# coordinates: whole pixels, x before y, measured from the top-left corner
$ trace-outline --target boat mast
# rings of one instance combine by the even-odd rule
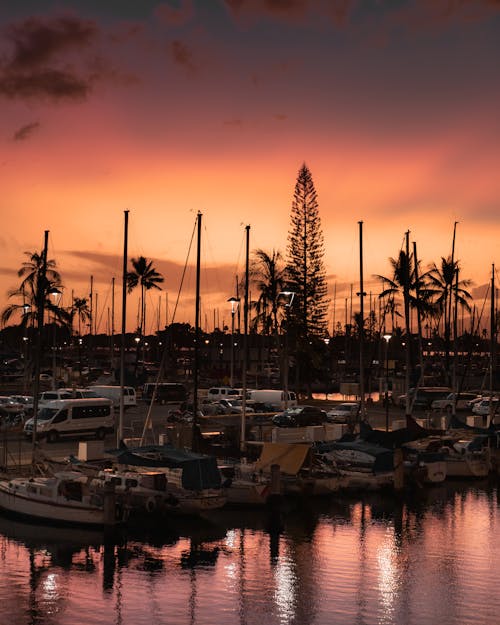
[[[112,375],[114,375],[115,366],[114,349],[115,320],[115,277],[112,277],[112,293],[110,329],[111,334],[110,341],[110,348],[111,352],[110,357],[110,364]]]
[[[363,266],[363,222],[359,220],[359,247],[360,269],[360,291],[358,295],[360,299],[359,339],[359,379],[360,407],[359,416],[360,420],[364,420],[366,416],[365,411],[364,373],[364,296],[366,295],[364,291]]]
[[[49,231],[47,229],[44,234],[44,246],[42,254],[42,264],[36,277],[36,296],[39,300],[36,302],[37,308],[37,328],[35,350],[33,398],[33,424],[32,447],[32,470],[34,471],[36,459],[37,435],[37,423],[40,374],[41,344],[44,321],[45,302],[47,291],[47,278],[46,278]]]
[[[249,292],[248,288],[249,284],[249,235],[250,227],[248,224],[245,228],[246,234],[246,250],[245,273],[244,311],[244,323],[243,348],[242,387],[243,385],[242,398],[242,410],[241,421],[240,444],[240,450],[244,451],[245,444],[246,422],[246,406],[247,384],[248,350],[248,326]]]
[[[490,352],[489,375],[490,396],[488,420],[487,427],[489,427],[493,421],[494,409],[493,399],[494,381],[494,368],[496,347],[495,306],[495,295],[494,264],[492,264],[491,288],[490,299]]]
[[[129,210],[124,210],[124,234],[123,257],[122,282],[122,308],[121,331],[120,356],[120,392],[119,415],[118,427],[116,428],[117,436],[117,448],[123,436],[124,408],[124,402],[125,352],[126,322],[126,309],[127,287],[127,266],[128,244],[128,220]]]
[[[410,382],[411,354],[411,330],[409,298],[410,296],[410,283],[411,273],[409,247],[409,230],[405,234],[406,245],[405,243],[406,261],[404,272],[404,282],[403,286],[404,296],[404,308],[406,332],[406,342],[405,359],[406,365],[405,380],[406,392],[405,417],[411,416],[412,405],[409,392]]]
[[[192,446],[194,450],[197,445],[195,437],[195,433],[197,424],[198,404],[198,388],[199,366],[200,317],[200,267],[201,245],[201,233],[202,213],[198,211],[197,218],[197,253],[196,276],[195,316],[195,334],[194,357],[193,386],[193,429],[193,442]]]
[[[417,250],[417,245],[415,241],[413,243],[414,264],[415,276],[415,292],[417,305],[416,309],[417,323],[418,341],[419,359],[420,369],[419,384],[422,385],[424,378],[423,344],[422,335],[422,325],[420,305],[420,291],[419,274]]]
[[[457,329],[456,322],[456,314],[457,286],[455,273],[458,273],[458,268],[455,268],[455,251],[456,227],[458,222],[454,222],[451,262],[452,274],[452,281],[450,285],[450,290],[448,302],[448,335],[451,339],[452,318],[453,320],[453,339],[454,353],[452,363],[452,388],[455,393],[457,393],[457,382],[456,378],[457,358],[457,340],[456,333]],[[453,302],[455,302],[455,306],[453,306]]]

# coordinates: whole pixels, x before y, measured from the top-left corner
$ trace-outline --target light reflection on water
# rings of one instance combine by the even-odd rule
[[[497,622],[500,601],[497,591],[497,566],[500,556],[498,534],[500,519],[497,488],[462,486],[440,487],[404,502],[374,497],[367,499],[303,501],[287,509],[280,519],[271,519],[262,511],[218,511],[203,521],[179,522],[157,531],[134,532],[119,543],[104,546],[99,532],[44,528],[0,518],[0,599],[3,613],[12,625],[147,625],[230,625],[237,624],[364,625],[482,625]]]

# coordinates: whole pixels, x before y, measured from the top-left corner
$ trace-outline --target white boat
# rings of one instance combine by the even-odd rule
[[[238,464],[235,468],[234,476],[230,481],[226,489],[228,503],[248,505],[262,505],[268,502],[270,494],[289,495],[308,495],[315,496],[331,494],[339,490],[339,472],[323,463],[321,459],[311,454],[311,443],[263,443],[259,458],[255,462]],[[272,486],[272,479],[273,466],[279,467],[279,484]]]
[[[448,478],[484,478],[489,475],[491,468],[491,462],[489,449],[485,449],[476,451],[471,451],[467,449],[467,444],[462,445],[459,441],[452,446],[443,448],[446,453],[447,450],[446,461],[446,470]]]
[[[132,514],[140,515],[144,514],[169,513],[181,515],[192,515],[204,511],[222,506],[226,500],[219,491],[215,493],[207,492],[195,492],[185,489],[179,485],[179,476],[173,474],[174,469],[165,468],[153,470],[126,470],[116,468],[100,471],[91,482],[91,488],[102,488],[105,483],[113,483],[119,502]],[[172,483],[173,478],[177,483]]]
[[[340,474],[339,487],[340,491],[349,492],[367,492],[378,491],[382,489],[391,489],[394,485],[394,471],[389,471],[377,473],[366,470],[353,470],[341,469]]]
[[[253,479],[236,473],[234,477],[229,480],[225,491],[228,505],[236,505],[262,506],[266,504],[271,493],[270,482],[270,478],[264,476]]]
[[[459,433],[436,437],[429,437],[421,441],[421,445],[426,445],[426,452],[437,452],[442,454],[446,467],[446,478],[484,478],[488,476],[492,468],[491,463],[490,451],[488,448],[478,449],[474,449],[470,446],[472,439]]]
[[[49,477],[15,478],[0,481],[0,508],[10,513],[37,520],[44,520],[56,524],[69,524],[95,526],[113,525],[123,520],[119,509],[114,507],[114,501],[110,500],[111,512],[106,504],[105,497],[92,491],[89,487],[87,478],[80,473],[74,472],[61,472]]]
[[[115,469],[105,469],[95,472],[89,483],[90,488],[98,492],[103,492],[106,484],[112,484],[119,503],[131,514],[150,514],[176,511],[180,506],[180,498],[172,493],[176,489],[170,487],[165,473],[161,471],[131,471]]]
[[[447,473],[446,453],[439,451],[428,451],[428,443],[427,439],[419,439],[419,440],[408,442],[403,445],[405,479],[420,486],[430,485],[440,483],[446,479]]]

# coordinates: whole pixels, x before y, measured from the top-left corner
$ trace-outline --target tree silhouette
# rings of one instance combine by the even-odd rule
[[[318,208],[317,195],[310,170],[303,164],[299,171],[295,187],[290,218],[291,222],[288,236],[287,257],[287,273],[288,283],[287,288],[295,293],[297,304],[300,309],[298,316],[301,336],[306,340],[310,334],[321,337],[325,336],[327,328],[327,313],[328,307],[326,275],[324,264],[324,242]]]
[[[71,325],[73,329],[74,318],[76,317],[78,321],[78,335],[81,336],[81,325],[90,322],[91,314],[87,298],[78,298],[74,297],[70,312],[71,318]]]
[[[471,294],[465,289],[472,284],[471,280],[465,279],[461,280],[458,278],[460,269],[459,266],[459,261],[452,261],[451,255],[446,258],[442,257],[439,266],[435,262],[430,268],[428,272],[424,276],[428,284],[427,291],[429,295],[433,298],[434,316],[443,320],[445,359],[445,365],[447,373],[449,372],[451,341],[451,329],[454,313],[452,310],[452,302],[464,309],[470,312],[470,307],[469,302],[472,298]]]
[[[140,284],[140,311],[139,332],[142,337],[146,329],[146,292],[151,289],[156,289],[161,290],[160,284],[164,283],[164,278],[153,266],[153,261],[147,259],[143,256],[130,259],[134,270],[127,273],[127,285],[129,293]]]
[[[279,330],[278,312],[279,308],[278,295],[284,289],[286,270],[283,257],[281,252],[273,249],[270,254],[261,249],[258,249],[253,252],[253,258],[251,259],[250,274],[251,280],[258,290],[259,294],[257,301],[252,304],[256,312],[253,324],[256,329],[260,325],[264,334],[272,334],[277,335]]]
[[[21,266],[17,273],[22,280],[18,287],[8,292],[8,298],[18,298],[18,301],[8,305],[2,312],[1,320],[4,325],[16,314],[20,314],[20,325],[24,327],[36,324],[38,317],[38,310],[41,310],[41,306],[52,314],[53,318],[63,325],[67,325],[70,320],[69,313],[53,303],[50,296],[53,293],[62,291],[61,277],[57,269],[55,260],[47,259],[44,275],[44,254],[36,252],[24,252],[28,259]]]

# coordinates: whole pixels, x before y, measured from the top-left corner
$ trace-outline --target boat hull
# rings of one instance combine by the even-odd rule
[[[77,502],[72,502],[61,496],[49,497],[35,497],[21,490],[15,479],[7,483],[0,483],[0,508],[11,514],[17,515],[26,518],[49,522],[54,524],[100,526],[105,524],[104,508]]]

